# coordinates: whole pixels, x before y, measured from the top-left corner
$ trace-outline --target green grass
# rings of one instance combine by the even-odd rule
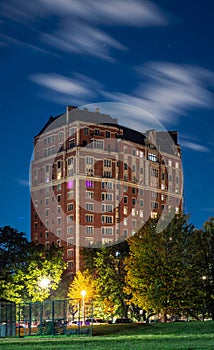
[[[150,325],[145,324],[139,325],[105,325],[93,327],[95,336],[91,337],[63,336],[57,336],[52,338],[42,337],[10,338],[0,339],[0,350],[40,350],[42,349],[49,350],[133,350],[201,350],[214,349],[214,322],[208,322],[171,323],[163,324],[159,323]]]

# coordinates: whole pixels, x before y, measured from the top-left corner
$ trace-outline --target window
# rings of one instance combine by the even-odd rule
[[[49,197],[48,197],[46,198],[45,199],[45,205],[49,205]]]
[[[94,222],[94,216],[92,215],[86,214],[85,218],[86,220],[86,222]]]
[[[135,208],[132,208],[132,216],[135,216],[136,211]]]
[[[140,210],[140,217],[143,218],[143,210]]]
[[[67,252],[67,256],[68,258],[72,258],[74,255],[74,250],[72,249],[68,249]]]
[[[113,227],[102,227],[101,229],[102,235],[113,235]]]
[[[168,162],[168,166],[170,166],[171,168],[172,164],[172,162],[169,158]]]
[[[112,190],[113,186],[114,185],[110,182],[102,182],[102,188],[104,189],[108,189]]]
[[[101,196],[102,201],[108,200],[106,201],[112,201],[113,199],[113,194],[111,193],[102,193]]]
[[[105,132],[105,137],[108,138],[112,137],[111,136],[110,132],[108,131]]]
[[[61,195],[59,193],[57,196],[57,201],[60,202],[61,200]]]
[[[179,162],[176,162],[175,165],[176,169],[180,168],[179,167]]]
[[[71,139],[73,140],[69,140],[69,149],[71,149],[75,147],[75,139]]]
[[[61,184],[57,184],[57,191],[61,191]]]
[[[73,234],[73,227],[71,226],[70,225],[67,229],[67,234]]]
[[[64,136],[64,132],[62,131],[61,130],[58,134],[58,139],[61,140],[62,140]]]
[[[132,172],[136,172],[136,166],[134,165],[132,165]]]
[[[93,234],[94,232],[94,226],[86,226],[85,229],[86,234]]]
[[[72,157],[70,158],[68,158],[67,163],[68,161],[68,166],[72,166],[74,162],[74,158]]]
[[[84,133],[83,131],[84,135],[88,135],[89,133],[89,129],[88,128],[84,128]]]
[[[69,136],[71,136],[75,134],[75,128],[73,127],[71,128],[69,128]]]
[[[73,221],[73,215],[68,215],[67,218],[67,223],[72,223]]]
[[[69,203],[67,206],[67,210],[69,211],[73,211],[73,203]]]
[[[89,165],[93,165],[94,163],[94,158],[92,157],[86,157],[85,161],[86,159],[86,164]]]
[[[151,176],[158,177],[159,176],[159,172],[158,169],[154,168],[151,168]]]
[[[45,209],[45,216],[48,216],[49,214],[49,208]]]
[[[104,171],[103,173],[103,177],[107,178],[111,178],[112,176],[112,172],[110,171]]]
[[[49,231],[45,231],[45,239],[48,239],[49,237]]]
[[[96,135],[100,135],[100,130],[99,129],[95,129],[94,135],[95,134]]]
[[[124,215],[127,215],[128,213],[128,208],[126,207],[124,207],[123,210]]]
[[[72,246],[74,242],[73,239],[74,238],[68,238],[67,240],[67,244],[68,246]]]
[[[61,229],[59,227],[57,230],[57,236],[59,237],[61,234]]]
[[[59,214],[61,211],[61,206],[57,206],[57,213]]]
[[[86,199],[93,199],[94,197],[94,193],[91,191],[86,191]]]
[[[113,216],[102,215],[101,219],[102,221],[102,223],[111,223],[112,225],[113,221]]]
[[[132,200],[132,205],[135,205],[136,203],[136,198],[133,197]]]
[[[113,205],[107,204],[102,204],[102,212],[113,212]]]
[[[103,163],[104,161],[104,166],[107,167],[111,167],[112,165],[112,161],[109,159],[104,159]]]
[[[154,201],[152,201],[151,204],[151,208],[154,209],[158,209],[158,202]]]
[[[67,264],[69,270],[72,270],[74,266],[74,265],[73,261],[68,261]]]
[[[86,168],[86,175],[89,176],[93,176],[93,169],[94,171],[93,167],[89,167],[91,168]]]
[[[124,228],[123,233],[124,238],[127,238],[128,236],[128,231],[129,230],[125,229]]]
[[[93,188],[94,186],[94,185],[93,181],[89,180],[86,180],[86,187],[89,188]]]
[[[124,218],[124,225],[127,226],[128,224],[128,219],[126,218]]]
[[[150,153],[148,153],[148,160],[150,160],[154,162],[158,161],[157,160],[157,158],[156,154]]]
[[[57,225],[60,225],[61,223],[61,217],[57,217]]]
[[[124,170],[128,170],[128,166],[127,163],[124,163]]]
[[[68,177],[72,177],[74,174],[74,172],[73,167],[72,169],[68,169],[67,175]]]
[[[103,149],[104,147],[104,141],[100,140],[93,140],[93,148],[96,149]]]
[[[128,202],[128,197],[126,196],[124,196],[124,204],[127,204]]]
[[[94,238],[86,237],[86,246],[92,246],[94,242],[93,239]]]
[[[69,191],[68,193],[67,191],[67,199],[69,200],[73,199],[74,193],[73,191]]]
[[[92,203],[86,203],[86,210],[89,211],[94,211],[94,204]]]

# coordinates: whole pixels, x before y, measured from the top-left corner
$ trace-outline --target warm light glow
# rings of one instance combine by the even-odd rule
[[[82,290],[80,294],[81,294],[82,298],[85,298],[86,294],[86,291],[84,290]]]
[[[42,278],[39,282],[39,286],[43,289],[45,289],[49,287],[50,283],[51,282],[49,278]]]

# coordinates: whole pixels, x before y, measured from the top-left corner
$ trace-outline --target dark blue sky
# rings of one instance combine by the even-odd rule
[[[30,234],[30,195],[28,183],[30,161],[33,148],[33,138],[51,115],[57,115],[64,112],[67,104],[79,105],[109,101],[126,103],[142,108],[155,116],[167,129],[178,130],[180,136],[179,140],[183,148],[183,162],[185,186],[185,211],[191,215],[191,222],[199,228],[208,217],[214,215],[214,190],[213,186],[214,152],[214,129],[213,125],[214,105],[213,93],[214,89],[214,28],[213,24],[214,2],[210,0],[199,1],[167,0],[152,1],[134,0],[84,0],[37,0],[33,2],[21,0],[0,0],[0,56],[1,96],[0,100],[1,114],[1,167],[0,180],[1,192],[0,225],[9,225]]]

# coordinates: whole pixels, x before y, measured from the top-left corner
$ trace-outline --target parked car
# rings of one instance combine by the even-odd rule
[[[127,318],[117,318],[113,323],[117,324],[126,323],[132,323],[133,321],[131,319]]]

